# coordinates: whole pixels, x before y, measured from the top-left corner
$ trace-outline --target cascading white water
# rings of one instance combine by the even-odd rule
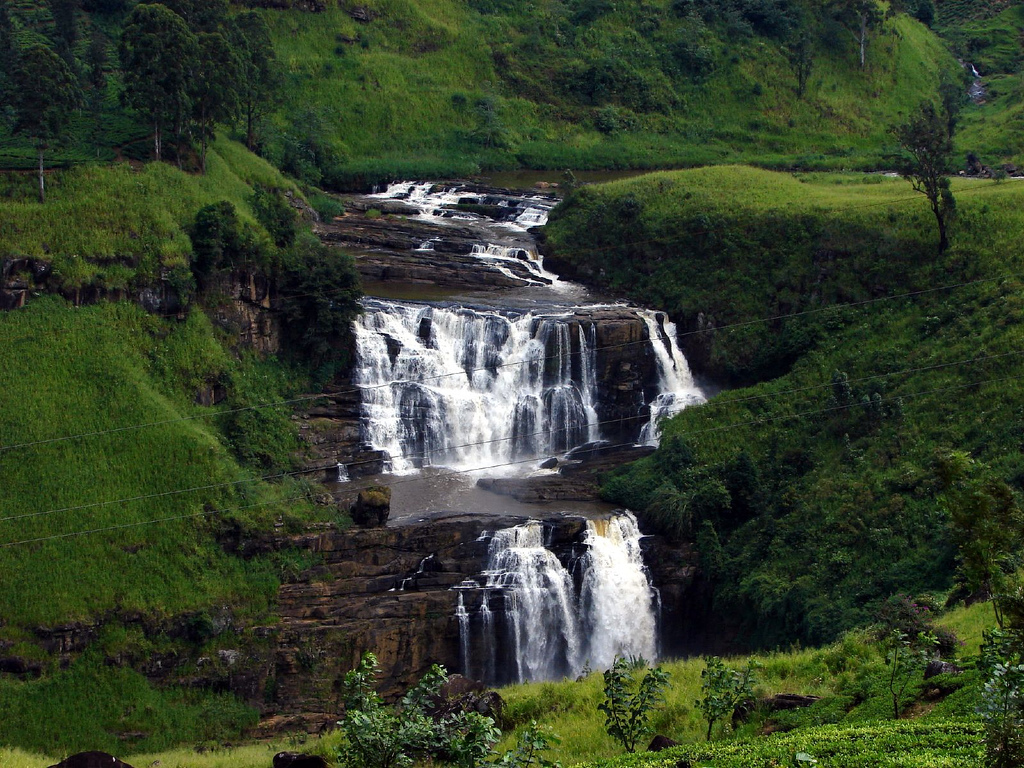
[[[572,577],[555,555],[543,546],[544,527],[540,522],[533,522],[496,532],[490,544],[486,587],[505,589],[506,621],[511,631],[518,680],[548,679],[568,674],[579,667],[581,632]]]
[[[595,337],[580,330],[573,345],[572,316],[515,315],[367,300],[366,310],[356,325],[358,361],[355,380],[362,389],[363,424],[365,441],[391,454],[397,472],[424,465],[443,464],[463,469],[491,466],[545,453],[562,451],[585,442],[597,428],[595,380],[593,373],[593,349],[579,346]]]
[[[657,359],[659,378],[659,393],[650,404],[650,419],[641,432],[639,441],[644,444],[657,445],[660,435],[659,421],[689,406],[705,402],[705,396],[696,385],[684,355],[678,346],[676,326],[663,313],[647,310],[639,313],[647,326],[653,351]]]
[[[591,665],[600,670],[611,666],[616,656],[639,656],[652,661],[658,657],[656,602],[654,591],[649,584],[640,547],[641,536],[636,519],[632,514],[623,514],[607,520],[589,521],[584,542],[589,548],[582,562],[583,582],[580,594],[580,612],[583,619],[583,630],[589,641],[588,656]]]
[[[569,314],[502,313],[458,307],[440,307],[368,299],[356,327],[358,362],[354,379],[362,389],[364,441],[390,453],[395,471],[439,464],[465,470],[496,466],[569,449],[599,439],[596,325]],[[638,441],[655,445],[659,436],[658,419],[704,400],[675,341],[675,328],[661,313],[634,310],[647,324],[658,373],[658,394],[650,405],[651,416]]]
[[[384,191],[368,196],[373,198],[400,200],[420,211],[419,218],[433,220],[445,218],[461,221],[478,221],[481,217],[473,213],[458,210],[457,206],[465,201],[480,202],[500,208],[508,208],[507,218],[500,225],[514,230],[521,231],[546,224],[549,212],[557,202],[555,198],[548,196],[510,194],[498,191],[478,193],[462,185],[444,185],[431,182],[400,182],[389,185]]]
[[[489,683],[518,682],[576,677],[588,666],[601,669],[610,667],[616,656],[642,656],[650,661],[657,658],[657,594],[648,581],[639,544],[641,536],[634,515],[625,512],[606,520],[588,521],[582,542],[585,553],[566,565],[544,544],[544,524],[536,521],[496,532],[489,545],[489,559],[483,585],[470,581],[459,584],[459,622],[466,676],[479,676]],[[473,591],[481,593],[479,608],[473,616],[466,610],[463,597]],[[501,620],[496,622],[490,604],[493,595],[499,595],[504,605]],[[475,663],[470,663],[472,646],[479,649]]]
[[[525,266],[529,273],[534,276],[534,280],[527,280],[533,284],[557,286],[560,282],[558,275],[544,270],[542,258],[535,252],[516,245],[486,244],[473,244],[471,255],[499,269],[505,276],[518,277],[507,267],[509,263],[519,266]]]

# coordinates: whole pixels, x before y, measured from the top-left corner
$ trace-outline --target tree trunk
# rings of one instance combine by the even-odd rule
[[[946,216],[941,207],[941,203],[937,201],[932,203],[933,213],[936,219],[940,236],[939,249],[940,254],[945,252],[949,244],[947,230]]]
[[[158,163],[161,159],[161,134],[159,121],[155,121],[154,126],[154,139],[155,159]]]
[[[45,188],[44,165],[44,148],[40,146],[39,149],[39,200],[41,204],[45,203]]]
[[[255,138],[254,135],[254,110],[251,104],[247,106],[246,113],[246,120],[247,124],[246,133],[246,139],[247,149],[250,151],[254,151]]]
[[[866,54],[867,26],[867,15],[863,12],[860,16],[860,65],[862,69],[865,68]]]

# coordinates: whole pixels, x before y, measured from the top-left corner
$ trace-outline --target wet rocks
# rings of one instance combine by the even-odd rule
[[[277,753],[273,759],[273,768],[328,768],[327,762],[320,756],[288,751]]]
[[[391,487],[383,486],[371,486],[358,493],[357,499],[351,510],[351,517],[357,525],[367,527],[382,526],[386,524],[390,513],[391,495]]]
[[[74,754],[49,768],[132,768],[132,766],[105,752],[91,751]]]

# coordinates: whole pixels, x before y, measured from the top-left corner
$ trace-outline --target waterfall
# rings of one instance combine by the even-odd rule
[[[461,185],[444,185],[431,182],[400,182],[389,185],[386,190],[367,196],[373,198],[399,200],[410,206],[419,210],[418,218],[425,220],[451,219],[459,221],[479,221],[483,218],[478,214],[460,210],[456,207],[461,203],[491,206],[497,209],[507,209],[507,213],[503,210],[500,225],[519,232],[546,224],[550,210],[555,206],[558,200],[550,196],[518,194],[500,190],[480,191]]]
[[[518,245],[503,245],[491,243],[473,244],[471,255],[497,268],[506,276],[517,277],[506,265],[511,262],[520,265],[525,265],[530,274],[535,278],[527,282],[538,285],[557,285],[560,281],[556,274],[546,271],[543,266],[543,260],[535,251],[526,249]]]
[[[641,656],[652,661],[657,658],[657,593],[649,584],[639,545],[640,535],[634,515],[622,512],[607,520],[588,521],[581,542],[583,553],[560,558],[544,544],[545,525],[537,520],[496,532],[490,541],[487,567],[478,583],[471,580],[458,584],[460,640],[467,675],[479,674],[487,683],[518,682],[576,677],[587,667],[609,668],[617,656]],[[474,592],[480,595],[479,609],[471,614],[465,607],[464,596]],[[499,598],[504,608],[497,622],[490,606],[493,598]],[[480,662],[474,666],[468,662],[475,646]]]
[[[366,310],[356,324],[358,363],[355,378],[362,391],[362,427],[365,441],[391,454],[397,471],[441,463],[463,469],[492,466],[543,453],[563,451],[584,442],[597,430],[596,383],[593,371],[593,333],[585,331],[570,315],[502,314],[457,307],[447,308],[366,300]]]
[[[495,466],[560,452],[600,439],[597,331],[595,324],[569,313],[501,312],[366,299],[365,311],[355,325],[358,357],[355,380],[362,390],[362,429],[364,441],[389,453],[398,472],[434,465],[443,465],[464,470]],[[657,444],[659,419],[704,399],[675,340],[675,328],[662,313],[635,310],[647,325],[657,371],[657,393],[650,403],[650,419],[639,436],[640,443]]]
[[[676,325],[668,320],[664,313],[646,310],[639,313],[647,326],[659,374],[658,394],[650,404],[650,418],[640,434],[640,443],[657,446],[660,436],[660,421],[691,405],[705,402],[706,398],[696,385],[685,358],[678,346]]]

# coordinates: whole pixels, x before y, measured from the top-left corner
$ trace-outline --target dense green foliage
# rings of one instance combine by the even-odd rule
[[[491,746],[500,734],[492,719],[476,712],[432,713],[431,709],[448,678],[447,671],[435,664],[417,684],[410,688],[395,706],[387,706],[375,691],[376,677],[379,673],[375,656],[366,652],[355,669],[346,674],[343,684],[345,719],[340,723],[346,740],[339,752],[340,763],[353,768],[406,768],[418,760],[440,761],[461,768],[475,768],[490,752]]]
[[[716,585],[716,609],[746,617],[746,639],[755,644],[826,641],[847,627],[870,622],[890,594],[948,590],[959,570],[965,583],[978,584],[979,558],[956,548],[971,536],[956,531],[998,529],[1000,519],[1016,518],[1021,481],[1018,424],[1020,401],[1019,257],[1013,243],[1020,226],[1020,191],[1010,184],[953,182],[959,205],[950,250],[936,258],[933,225],[925,200],[911,195],[903,182],[875,177],[797,177],[734,167],[649,175],[572,194],[549,227],[549,242],[567,263],[589,277],[669,310],[680,324],[690,361],[714,381],[748,385],[721,393],[706,406],[688,409],[665,424],[662,446],[654,455],[613,476],[604,487],[607,498],[641,512],[641,523],[696,541],[704,569]],[[949,457],[958,450],[968,456],[963,479],[948,483]],[[992,553],[1010,568],[1004,543]]]
[[[50,13],[48,8],[7,0],[12,21],[8,35],[19,44],[45,43],[75,61],[91,106],[70,121],[71,144],[54,157],[61,165],[91,157],[150,156],[164,128],[201,151],[209,119],[236,122],[248,144],[303,181],[343,186],[413,175],[464,175],[486,167],[644,167],[742,160],[809,167],[876,166],[882,162],[883,117],[909,113],[920,93],[935,91],[941,72],[955,66],[935,37],[910,14],[877,17],[867,42],[867,66],[861,69],[847,5],[788,0],[774,3],[599,2],[595,0],[545,0],[527,5],[459,0],[379,0],[366,4],[359,20],[331,4],[316,18],[301,10],[225,13],[222,3],[205,16],[190,11],[187,3],[142,4],[129,14],[130,3],[86,3],[81,11]],[[184,83],[180,77],[203,35],[218,55],[203,57],[231,87],[214,86],[204,64]],[[28,148],[5,136],[0,123],[0,164],[28,165]],[[173,54],[160,67],[154,46],[138,48],[153,55],[139,58],[131,52],[147,40]],[[143,15],[165,32],[157,34],[140,27]],[[136,112],[118,102],[122,92]],[[178,161],[202,163],[179,152]]]
[[[0,614],[0,644],[13,655],[39,663],[40,680],[4,681],[3,705],[12,712],[0,737],[7,743],[52,750],[102,746],[119,750],[121,732],[137,748],[159,749],[184,740],[232,738],[253,723],[254,713],[229,697],[150,688],[145,679],[121,667],[139,664],[152,652],[188,659],[207,643],[249,648],[253,639],[179,636],[173,630],[191,621],[210,622],[207,611],[228,611],[222,621],[237,630],[268,619],[281,575],[295,564],[289,553],[247,559],[230,554],[225,538],[298,530],[311,521],[339,520],[337,511],[313,503],[320,491],[301,472],[289,477],[301,449],[290,407],[257,405],[285,401],[306,390],[324,355],[314,361],[301,346],[288,351],[288,362],[248,351],[214,311],[232,304],[225,292],[241,272],[270,284],[280,315],[301,313],[324,292],[333,298],[332,313],[352,319],[359,290],[350,259],[340,253],[320,254],[331,269],[316,290],[296,293],[286,270],[311,258],[306,234],[294,249],[276,246],[277,235],[294,242],[300,226],[284,195],[298,193],[280,174],[237,144],[218,139],[209,156],[209,174],[193,177],[158,162],[144,167],[80,167],[51,176],[51,199],[44,205],[34,200],[30,178],[5,177],[0,204],[4,259],[11,264],[36,293],[22,309],[0,314],[0,390],[11,407],[0,409],[0,470],[6,489],[0,508],[0,590],[5,596]],[[101,640],[65,674],[42,648],[33,629],[72,622],[100,622],[123,639]],[[76,692],[90,675],[104,703],[57,734],[43,724],[65,720],[71,702],[93,700]],[[129,301],[89,302],[104,297],[171,296],[154,315]],[[277,211],[275,237],[266,229],[260,197]],[[82,299],[78,308],[44,290]],[[335,326],[332,341],[343,345],[346,333]]]

